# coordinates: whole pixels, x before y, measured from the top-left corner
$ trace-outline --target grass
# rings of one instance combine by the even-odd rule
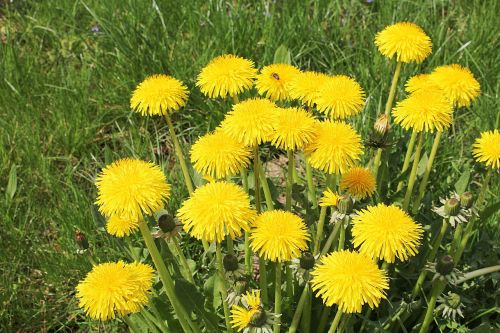
[[[433,55],[421,65],[412,64],[403,66],[401,82],[416,73],[429,71],[439,64],[458,63],[470,67],[481,83],[482,95],[470,111],[458,113],[453,129],[444,138],[432,177],[439,178],[443,184],[452,184],[470,162],[470,145],[480,131],[500,127],[500,113],[498,109],[500,59],[497,14],[500,10],[498,1],[375,1],[370,4],[360,1],[183,1],[146,1],[122,0],[86,1],[27,2],[0,1],[0,122],[1,134],[0,157],[0,190],[13,194],[0,199],[0,242],[2,249],[0,257],[0,331],[68,331],[96,329],[108,324],[91,323],[82,316],[73,297],[75,284],[90,268],[90,264],[75,252],[74,231],[79,228],[86,234],[99,260],[120,258],[123,244],[105,233],[93,210],[94,176],[106,164],[119,157],[133,156],[156,161],[164,166],[173,184],[182,184],[181,174],[174,164],[172,146],[162,119],[142,118],[129,110],[129,99],[132,89],[148,74],[164,72],[183,80],[192,91],[187,108],[175,115],[174,120],[186,143],[190,143],[199,135],[216,126],[230,105],[225,101],[207,101],[194,86],[196,74],[214,56],[228,51],[253,59],[259,67],[272,62],[275,49],[286,44],[292,55],[292,63],[302,68],[353,75],[368,93],[367,111],[354,120],[361,133],[366,134],[385,101],[393,65],[380,56],[373,44],[374,33],[394,21],[409,20],[421,25],[432,38],[434,45]],[[183,186],[177,186],[171,204],[174,209],[186,194]],[[449,191],[451,187],[433,186],[430,201]],[[496,240],[499,235],[498,226],[490,223],[484,233]],[[401,160],[404,146],[395,147],[393,158]],[[112,323],[104,329],[117,329]],[[401,83],[397,98],[402,96]]]

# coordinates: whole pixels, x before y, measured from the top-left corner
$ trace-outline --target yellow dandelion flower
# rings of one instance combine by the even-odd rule
[[[412,93],[416,91],[421,89],[425,89],[432,85],[429,79],[430,79],[430,74],[419,74],[414,76],[413,75],[410,79],[409,78],[405,84],[405,91],[409,93]]]
[[[323,207],[329,207],[327,206],[335,207],[337,204],[340,197],[341,196],[337,193],[333,192],[332,190],[328,188],[323,192],[323,196],[320,200],[319,205]]]
[[[309,238],[307,227],[301,218],[289,212],[280,210],[274,210],[272,211],[267,211],[259,215],[253,224],[250,236],[251,247],[259,256],[271,261],[280,262],[288,261],[299,256],[301,251],[307,249],[307,242]]]
[[[340,184],[341,189],[346,189],[351,196],[361,199],[371,196],[375,191],[376,180],[373,174],[368,169],[361,167],[354,167],[344,174],[342,176]]]
[[[317,72],[311,71],[304,72],[300,72],[291,79],[289,86],[289,91],[291,99],[296,99],[302,101],[302,103],[310,107],[313,106],[318,96],[318,92],[321,86],[328,80],[329,76],[325,74]]]
[[[493,168],[500,168],[500,132],[496,129],[491,131],[482,132],[479,138],[476,139],[473,148],[473,155],[477,162],[483,163],[487,166]]]
[[[148,303],[148,298],[149,292],[152,286],[154,270],[148,265],[140,263],[127,264],[121,261],[116,263],[105,263],[94,266],[91,272],[78,284],[76,296],[79,300],[79,306],[84,309],[87,315],[93,319],[104,320],[115,318],[116,314],[122,316],[140,311],[142,307]]]
[[[137,231],[139,226],[137,220],[125,219],[117,215],[112,215],[109,219],[106,225],[106,229],[108,233],[117,237],[122,237],[130,235],[133,232]]]
[[[231,137],[219,129],[201,137],[191,148],[191,159],[195,170],[202,175],[207,175],[214,179],[220,179],[238,173],[241,168],[245,168],[250,164],[251,149]]]
[[[277,112],[277,119],[273,125],[275,131],[271,140],[271,143],[278,148],[288,150],[295,150],[302,149],[304,145],[312,141],[315,136],[315,120],[311,114],[302,108],[279,108]]]
[[[419,132],[424,131],[428,132],[439,131],[446,129],[451,125],[453,108],[452,105],[439,88],[429,87],[431,88],[417,90],[411,94],[405,99],[397,103],[396,107],[391,111],[394,117],[394,121],[407,130],[411,128],[415,131]]]
[[[244,331],[251,323],[252,319],[259,311],[258,309],[254,309],[250,308],[248,309],[242,306],[234,305],[231,310],[231,326],[239,332]]]
[[[467,107],[480,95],[480,85],[470,70],[457,64],[451,64],[453,65],[438,66],[430,75],[431,82],[441,88],[448,99],[455,105],[459,107]]]
[[[275,104],[267,99],[256,98],[246,100],[234,105],[232,109],[226,116],[221,125],[221,129],[228,135],[234,139],[250,147],[257,145],[261,143],[270,141],[274,133],[274,129],[273,125],[277,117],[277,108]]]
[[[423,232],[422,228],[419,224],[415,223],[409,215],[398,207],[394,205],[389,205],[379,204],[375,206],[369,206],[365,209],[360,211],[353,221],[352,233],[354,246],[359,247],[359,251],[373,258],[376,258],[390,263],[394,262],[396,257],[401,261],[405,261],[417,254]]]
[[[265,66],[257,77],[255,84],[259,94],[273,100],[286,100],[290,99],[289,88],[290,81],[301,71],[294,66],[287,64],[273,64],[271,65]]]
[[[134,159],[127,158],[113,162],[111,165],[106,166],[98,176],[96,182],[98,193],[96,204],[98,204],[100,213],[108,217],[116,215],[129,220],[140,220],[144,214],[151,214],[163,208],[165,201],[169,198],[170,192],[170,185],[166,183],[166,178],[162,170],[156,164]]]
[[[184,201],[181,208],[177,212],[179,219],[183,225],[184,230],[197,239],[204,240],[211,242],[215,241],[219,243],[228,235],[233,239],[242,235],[243,230],[248,231],[250,228],[250,223],[256,218],[256,212],[250,206],[250,200],[247,193],[239,186],[232,183],[221,181],[206,184],[196,189],[188,200]]]
[[[430,37],[426,35],[422,28],[413,23],[405,22],[400,22],[385,28],[376,35],[375,43],[381,53],[386,57],[391,59],[396,55],[397,61],[406,63],[415,61],[415,62],[419,63],[429,56],[432,51],[432,43]]]
[[[330,306],[337,304],[339,308],[345,313],[361,313],[363,304],[368,304],[372,309],[377,307],[382,299],[386,298],[385,294],[389,287],[387,273],[383,270],[378,268],[374,261],[367,256],[359,253],[346,250],[342,250],[330,254],[322,258],[311,272],[312,278],[312,288],[316,293],[317,296],[321,297],[325,305]]]
[[[197,78],[196,86],[198,86],[203,94],[210,98],[224,97],[229,96],[234,97],[253,86],[253,81],[257,73],[253,62],[244,58],[229,54],[225,54],[215,58],[205,67],[201,71]]]
[[[316,122],[316,138],[312,142],[305,146],[304,150],[307,159],[311,166],[321,170],[330,174],[344,172],[358,161],[362,153],[362,145],[360,136],[349,124],[327,120],[323,122]]]
[[[332,119],[344,119],[358,113],[363,109],[365,93],[359,84],[353,79],[344,75],[336,75],[325,80],[319,89],[316,98],[314,100],[319,111],[326,114]]]
[[[137,86],[132,95],[130,102],[131,108],[143,115],[163,115],[167,113],[175,111],[186,105],[188,97],[188,91],[185,85],[180,81],[167,75],[160,74],[158,75],[153,75],[147,78]]]

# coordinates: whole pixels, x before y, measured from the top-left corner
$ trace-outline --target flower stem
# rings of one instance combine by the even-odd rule
[[[412,132],[405,156],[401,173],[402,175],[409,167],[411,158],[415,144],[418,132],[414,131],[412,131]],[[398,191],[402,190],[403,186],[403,182],[402,180],[398,183],[397,190]]]
[[[333,333],[336,331],[343,313],[342,312],[342,311],[339,307],[332,323],[328,332],[329,333]]]
[[[403,210],[408,211],[408,209],[413,189],[415,183],[418,166],[422,149],[424,137],[424,133],[423,131],[419,133],[418,145],[417,143],[417,145],[413,163],[410,175],[409,176],[407,187],[404,200],[403,206]]]
[[[331,248],[338,234],[340,229],[341,223],[336,223],[333,228],[331,232],[329,237],[324,245],[322,250],[321,251],[321,255],[325,255]]]
[[[254,174],[254,188],[255,204],[257,213],[260,214],[261,210],[260,193],[260,189],[259,178],[260,168],[259,164],[260,160],[259,153],[259,146],[257,145],[253,148],[254,162],[253,160],[254,166],[253,164]]]
[[[310,333],[311,320],[312,302],[312,293],[308,292],[304,306],[303,312],[303,316],[301,320],[301,332],[306,333]]]
[[[184,277],[190,282],[194,284],[193,276],[188,264],[186,257],[185,257],[181,248],[178,240],[176,236],[171,238],[176,251],[182,268],[184,272]]]
[[[276,264],[276,270],[275,275],[276,273],[275,294],[275,310],[274,308],[275,316],[273,329],[273,333],[279,333],[280,331],[281,315],[281,276],[282,275],[281,271],[282,263],[278,262]]]
[[[297,330],[298,326],[303,310],[309,291],[311,291],[310,290],[308,282],[304,287],[295,311],[290,328],[289,329],[288,333],[295,333]]]
[[[463,232],[463,228],[461,223],[458,223],[456,226],[452,241],[451,246],[450,254],[452,257],[457,250],[460,245],[460,243],[462,236]]]
[[[316,333],[324,333],[325,331],[326,325],[331,311],[331,307],[323,307],[323,310],[321,314],[317,330],[316,329]]]
[[[156,245],[152,237],[149,229],[145,221],[143,220],[139,222],[139,228],[147,248],[150,254],[154,264],[157,270],[168,297],[177,315],[177,317],[182,327],[185,332],[192,332],[191,328],[196,328],[195,332],[202,332],[192,321],[191,318],[184,307],[178,302],[174,290],[174,284]]]
[[[259,170],[259,174],[266,203],[267,209],[268,210],[272,210],[274,209],[274,205],[267,178],[266,178],[263,166],[261,162],[259,162],[260,167]]]
[[[433,317],[436,302],[438,297],[442,291],[445,285],[444,283],[438,280],[437,279],[434,283],[432,288],[430,297],[424,319],[423,320],[422,326],[420,328],[419,333],[425,333],[427,332],[432,321],[434,316]]]
[[[345,237],[346,225],[345,227],[344,222],[343,220],[338,222],[339,224],[340,222],[340,231],[338,249],[339,251],[343,250],[345,241]]]
[[[492,266],[472,271],[464,274],[463,277],[455,281],[455,284],[459,284],[471,279],[484,275],[500,271],[500,265],[494,265],[496,266]]]
[[[287,151],[288,161],[288,170],[287,174],[286,193],[286,202],[285,207],[287,211],[291,211],[292,193],[293,179],[294,161],[294,157],[292,149]]]
[[[251,275],[253,270],[252,267],[252,251],[250,247],[249,234],[249,232],[245,231],[244,236],[244,243],[245,261],[245,265],[247,273],[247,274]],[[247,171],[245,168],[241,168],[240,172],[242,181],[243,187],[246,193],[248,193],[248,180]]]
[[[223,282],[223,286],[220,291],[222,300],[224,313],[227,332],[232,332],[232,328],[230,322],[230,318],[229,307],[227,301],[227,281],[224,276],[224,271],[222,255],[221,250],[221,244],[216,242],[216,257],[217,265],[219,276],[222,282]]]
[[[317,227],[317,231],[316,236],[314,240],[314,250],[313,255],[315,255],[319,253],[320,247],[321,237],[323,233],[324,224],[326,217],[327,207],[323,206],[320,211],[320,215]]]
[[[259,257],[259,286],[261,290],[262,301],[264,305],[268,305],[268,297],[267,280],[267,276],[266,263],[265,259]]]
[[[429,177],[432,167],[438,148],[442,132],[440,131],[436,133],[434,141],[428,161],[426,167],[422,180],[419,186],[419,191],[416,199],[413,204],[412,211],[415,215],[420,206],[422,200],[424,196]]]
[[[314,208],[316,208],[318,204],[317,205],[316,191],[313,180],[312,172],[312,168],[309,163],[306,160],[305,163],[306,175],[308,190],[309,196],[309,200],[310,200]]]

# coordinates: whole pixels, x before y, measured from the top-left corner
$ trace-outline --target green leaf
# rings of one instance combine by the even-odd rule
[[[7,201],[8,201],[12,200],[16,192],[17,188],[17,169],[16,165],[13,164],[10,169],[8,181],[6,189],[5,194]]]
[[[273,63],[277,64],[281,63],[282,64],[291,64],[291,55],[288,49],[285,45],[280,45],[275,52],[274,57]]]
[[[99,211],[96,205],[94,203],[91,208],[92,217],[98,228],[104,228],[105,224],[106,224],[106,220],[102,214]]]
[[[223,284],[221,280],[217,273],[215,273],[209,277],[206,281],[204,285],[204,290],[206,295],[210,298],[208,302],[212,304],[212,306],[215,313],[222,304],[222,300],[220,295],[220,291],[222,287],[223,289]]]
[[[422,176],[424,173],[426,169],[428,161],[428,158],[427,153],[424,153],[421,158],[418,165],[417,170],[417,174],[418,176]]]
[[[160,317],[159,319],[167,322],[168,327],[174,332],[182,332],[182,328],[179,323],[174,317],[173,312],[171,305],[164,300],[165,295],[160,295],[164,297],[157,296],[153,297],[150,302],[153,304],[158,313]]]
[[[177,296],[178,301],[183,305],[186,310],[191,310],[204,321],[205,327],[208,332],[219,332],[218,325],[218,317],[212,312],[207,311],[204,306],[205,299],[202,293],[197,290],[196,286],[183,279],[176,279],[175,284],[174,291]]]
[[[455,190],[460,194],[466,191],[467,188],[469,183],[470,177],[470,166],[468,165],[466,165],[463,171],[461,176],[455,184]]]
[[[497,202],[485,208],[480,214],[480,218],[483,222],[484,221],[500,210],[500,201],[497,201]]]

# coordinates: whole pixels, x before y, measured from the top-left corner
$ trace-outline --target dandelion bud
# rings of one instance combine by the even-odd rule
[[[228,254],[224,256],[223,261],[223,265],[225,270],[231,272],[233,272],[237,270],[238,268],[238,260],[236,256],[231,254]]]
[[[374,131],[377,136],[382,139],[386,137],[389,132],[391,127],[390,125],[388,116],[385,114],[381,114],[378,118],[374,124]]]
[[[303,252],[300,258],[300,267],[306,270],[309,270],[313,268],[315,263],[315,259],[311,252]]]
[[[79,230],[77,229],[75,232],[75,239],[77,244],[80,248],[82,250],[86,250],[89,248],[89,244],[87,239],[85,235]]]
[[[466,209],[468,209],[472,207],[473,201],[473,194],[470,192],[465,192],[460,195],[460,202],[462,206]]]
[[[349,195],[345,194],[339,197],[337,205],[338,211],[343,214],[351,214],[353,209],[353,203],[352,199]]]
[[[250,320],[250,325],[254,327],[261,327],[266,324],[267,320],[267,316],[265,311],[263,309],[259,309],[255,314],[253,314]]]
[[[158,219],[158,225],[160,228],[164,233],[169,233],[173,231],[175,229],[176,225],[175,221],[172,215],[168,214],[162,214]]]
[[[451,198],[447,200],[444,207],[445,211],[445,213],[449,216],[456,216],[459,214],[460,210],[460,201],[455,198]]]
[[[453,309],[457,309],[460,307],[461,303],[461,296],[455,293],[451,293],[447,295],[446,303]]]
[[[438,260],[436,264],[436,270],[440,275],[444,276],[448,275],[453,272],[454,264],[453,258],[449,255],[445,255]]]

